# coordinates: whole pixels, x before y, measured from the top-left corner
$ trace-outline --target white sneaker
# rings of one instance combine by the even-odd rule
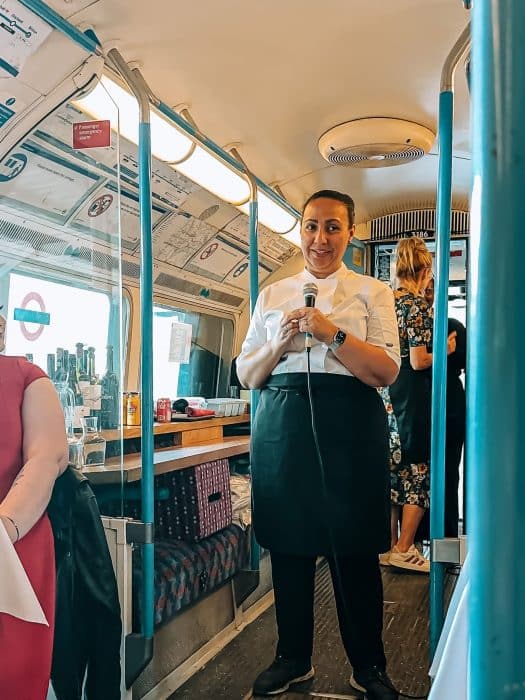
[[[413,571],[418,573],[427,574],[430,572],[430,561],[422,555],[414,545],[412,545],[407,552],[401,553],[396,546],[392,550],[389,561],[390,565],[396,568]]]
[[[391,550],[390,551],[383,553],[379,555],[379,562],[381,566],[391,566],[390,562]]]

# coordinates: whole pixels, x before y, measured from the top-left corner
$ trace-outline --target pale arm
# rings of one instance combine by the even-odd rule
[[[281,358],[290,347],[292,341],[298,332],[298,322],[290,323],[289,318],[290,314],[283,314],[276,335],[269,339],[265,325],[263,312],[265,291],[264,289],[257,300],[250,323],[247,334],[242,346],[241,352],[237,358],[236,363],[237,376],[243,386],[250,389],[256,389],[262,386]]]
[[[38,378],[25,389],[22,406],[23,454],[23,467],[0,506],[0,515],[12,541],[17,540],[17,533],[9,517],[15,522],[18,527],[20,538],[27,534],[43,514],[50,500],[54,483],[67,467],[68,461],[68,447],[65,434],[64,419],[56,391],[48,378]]]
[[[410,355],[410,365],[415,370],[423,370],[428,368],[432,365],[433,359],[433,353],[428,353],[426,345],[421,345],[423,346],[410,347],[409,351]],[[448,336],[447,343],[447,356],[455,352],[456,346],[456,332],[454,331]]]
[[[259,348],[259,349],[246,354],[242,357],[242,362],[237,364],[237,369],[239,380],[244,387],[250,389],[260,388],[277,364],[282,354],[274,347],[270,341],[269,341]]]
[[[283,314],[276,337],[266,341],[266,333],[258,310],[256,307],[241,353],[237,359],[237,374],[240,381],[243,386],[250,389],[255,389],[262,386],[281,358],[290,348],[291,343],[299,331],[298,323],[290,321],[290,314]]]

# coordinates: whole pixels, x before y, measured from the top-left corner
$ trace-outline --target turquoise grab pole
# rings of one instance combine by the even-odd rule
[[[153,268],[151,198],[151,135],[149,122],[140,120],[139,129],[139,182],[141,237],[141,371],[141,423],[142,481],[142,521],[153,529],[154,517],[154,470],[153,391],[153,289],[152,272]],[[154,592],[154,547],[153,538],[143,545],[144,569],[143,594],[143,633],[146,638],[153,638]]]
[[[249,209],[250,224],[249,237],[249,273],[250,311],[253,314],[259,291],[259,265],[257,227],[258,229],[258,204],[256,194],[254,198],[250,200]],[[258,396],[257,392],[255,395]]]
[[[250,308],[252,314],[258,296],[259,286],[258,242],[257,237],[258,209],[257,194],[255,190],[255,197],[250,200],[249,208],[250,220],[249,255],[250,295]],[[260,564],[260,548],[256,540],[253,531],[251,527],[252,534],[251,545],[251,568],[258,571]],[[259,390],[251,390],[250,395],[250,403],[251,425],[253,426],[259,398]]]
[[[135,95],[139,105],[139,141],[138,148],[139,170],[140,251],[141,255],[140,278],[141,358],[141,409],[142,505],[142,519],[146,528],[142,554],[143,558],[143,578],[142,615],[141,624],[143,637],[152,645],[154,632],[154,548],[153,539],[154,517],[154,460],[153,403],[153,260],[152,237],[151,188],[151,139],[149,95],[143,90],[141,85],[118,52],[113,48],[108,55]]]
[[[249,218],[249,278],[250,312],[253,314],[259,291],[259,265],[258,242],[258,214],[257,181],[251,173],[236,148],[234,148],[230,150],[234,157],[242,166],[250,185]],[[251,560],[250,565],[252,570],[259,570],[260,566],[260,548],[254,536],[253,528],[251,528]],[[255,417],[259,396],[259,390],[250,390],[250,417],[252,427]]]
[[[469,616],[471,643],[469,687],[471,700],[525,700],[525,559],[522,546],[525,540],[525,475],[523,438],[525,423],[525,379],[523,358],[525,345],[525,297],[523,289],[525,250],[525,132],[523,120],[525,105],[525,60],[522,36],[525,28],[525,3],[521,0],[477,0],[473,3],[472,108],[473,183],[471,211],[471,248],[467,399],[467,461],[469,516],[469,553],[471,569]]]
[[[452,179],[453,90],[455,70],[462,56],[467,52],[470,45],[470,24],[463,32],[448,56],[442,72],[439,106],[439,166],[436,213],[436,291],[433,348],[432,379],[432,426],[431,449],[431,496],[430,531],[431,541],[444,538],[445,480],[446,402],[448,293]],[[444,620],[444,564],[432,561],[431,565],[430,584],[430,651],[433,656],[439,640]]]
[[[450,231],[451,200],[453,96],[451,90],[440,93],[439,122],[439,172],[438,181],[436,237],[436,291],[432,374],[432,417],[430,539],[444,538],[445,474],[446,390],[447,357],[446,353]],[[430,652],[433,657],[440,636],[444,618],[444,575],[443,564],[432,561],[430,577]]]

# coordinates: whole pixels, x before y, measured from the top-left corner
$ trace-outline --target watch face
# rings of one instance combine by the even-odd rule
[[[334,337],[334,344],[338,345],[342,345],[344,342],[346,338],[346,334],[343,330],[338,330]]]

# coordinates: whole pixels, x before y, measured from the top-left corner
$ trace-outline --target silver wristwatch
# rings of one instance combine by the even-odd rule
[[[338,329],[334,335],[333,339],[329,346],[330,349],[334,352],[343,345],[346,339],[347,335],[342,329]]]

